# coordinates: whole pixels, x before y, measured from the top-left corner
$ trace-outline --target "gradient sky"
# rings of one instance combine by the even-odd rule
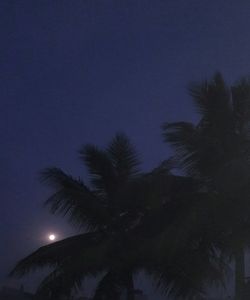
[[[244,75],[250,75],[250,0],[78,0],[0,0],[0,7],[0,129],[1,133],[0,162],[1,201],[0,212],[0,282],[5,283],[6,274],[17,260],[46,242],[45,237],[48,232],[54,231],[65,237],[74,231],[64,220],[50,216],[41,205],[50,192],[38,180],[38,171],[49,166],[57,166],[72,174],[86,178],[86,174],[77,154],[79,147],[87,142],[104,146],[117,131],[123,131],[129,135],[141,154],[143,170],[149,170],[170,154],[169,149],[162,141],[160,125],[165,121],[195,119],[191,103],[185,88],[189,82],[209,78],[215,71],[220,70],[228,82],[232,82]]]

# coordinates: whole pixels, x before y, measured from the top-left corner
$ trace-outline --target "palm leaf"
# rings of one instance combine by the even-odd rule
[[[131,143],[128,138],[125,134],[119,133],[114,137],[109,146],[107,149],[107,153],[108,153],[111,159],[113,165],[116,171],[116,174],[119,179],[120,182],[123,182],[138,174],[138,167],[139,163],[138,156],[134,147]]]
[[[91,182],[93,186],[101,196],[111,195],[114,188],[116,184],[115,171],[113,167],[112,163],[106,152],[100,149],[93,145],[85,145],[80,151],[80,158],[83,160],[87,167],[90,175]]]
[[[43,296],[50,297],[49,299],[53,299],[60,296],[65,295],[69,296],[73,290],[79,290],[83,281],[87,277],[95,277],[102,273],[106,271],[110,265],[110,256],[109,251],[110,245],[110,241],[106,239],[102,240],[98,242],[90,243],[84,248],[80,248],[78,244],[74,246],[78,247],[75,253],[71,250],[72,256],[67,256],[59,262],[54,269],[41,283],[38,288],[37,293],[39,296]]]
[[[200,155],[204,144],[202,143],[204,142],[198,128],[191,123],[187,122],[178,122],[174,123],[165,123],[163,126],[163,135],[166,142],[170,143],[174,148],[176,152],[175,156],[175,160],[179,162],[180,167],[184,168],[188,173],[194,175],[198,174],[194,174],[200,171],[198,167],[202,160]]]
[[[69,257],[73,259],[83,253],[88,249],[100,244],[102,240],[100,233],[92,232],[94,233],[89,232],[89,233],[77,235],[42,247],[37,250],[25,258],[20,261],[15,267],[10,274],[12,276],[22,276],[27,273],[46,266],[52,267],[61,264],[61,262],[68,259]]]
[[[68,216],[70,222],[77,225],[81,227],[87,227],[91,229],[102,226],[107,218],[104,204],[100,200],[81,180],[74,178],[66,174],[61,170],[57,168],[49,168],[44,170],[41,175],[42,181],[48,184],[55,189],[55,193],[51,195],[45,203],[45,205],[49,206],[52,213],[55,214],[60,214],[64,216]]]
[[[226,85],[221,74],[220,73],[216,73],[213,78],[210,82],[206,81],[201,83],[191,83],[188,89],[191,96],[194,102],[196,108],[199,114],[203,117],[201,118],[207,120],[211,120],[211,118],[217,122],[222,121],[223,117],[226,117],[231,109],[231,103],[230,90]]]

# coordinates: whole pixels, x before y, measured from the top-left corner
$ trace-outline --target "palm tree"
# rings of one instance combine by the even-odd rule
[[[249,244],[250,216],[250,204],[249,200],[250,190],[250,137],[249,133],[250,115],[250,83],[249,79],[244,79],[233,86],[227,87],[221,75],[217,73],[211,82],[191,85],[189,90],[200,118],[197,124],[186,122],[165,123],[163,127],[165,140],[175,148],[175,157],[179,163],[179,168],[187,174],[200,182],[203,190],[210,194],[209,201],[203,202],[203,212],[211,220],[210,229],[216,232],[216,240],[222,240],[219,248],[222,254],[234,257],[235,265],[235,299],[240,300],[244,299],[245,274],[244,251]]]
[[[57,299],[61,294],[69,295],[72,289],[80,287],[82,280],[87,276],[101,276],[94,299],[119,299],[121,290],[127,290],[127,300],[134,300],[134,290],[133,275],[136,271],[140,261],[135,250],[135,237],[130,233],[140,220],[140,205],[131,202],[127,195],[126,189],[138,176],[138,157],[128,138],[122,134],[117,134],[106,149],[102,150],[92,145],[84,146],[80,152],[80,157],[87,167],[90,175],[91,187],[87,186],[82,180],[76,179],[57,168],[49,168],[42,172],[42,179],[55,190],[46,202],[52,213],[67,216],[72,223],[80,228],[84,233],[44,246],[19,262],[13,271],[11,275],[22,275],[37,268],[48,266],[52,267],[52,272],[43,280],[38,289],[38,294],[51,299]]]
[[[197,232],[193,232],[193,237],[183,236],[182,226],[179,225],[180,221],[185,227],[191,222],[185,216],[190,207],[190,202],[195,198],[193,185],[189,178],[174,175],[170,172],[174,162],[170,160],[165,162],[159,167],[147,174],[139,174],[138,169],[138,161],[137,154],[126,136],[118,133],[105,150],[101,150],[91,145],[86,146],[80,151],[80,155],[89,171],[91,183],[90,188],[80,180],[66,174],[62,170],[55,168],[46,169],[42,174],[42,179],[54,189],[54,193],[49,198],[46,203],[54,214],[60,214],[68,217],[70,221],[84,232],[82,233],[42,247],[19,262],[11,274],[21,276],[28,272],[47,266],[51,268],[50,274],[45,277],[38,288],[37,294],[47,299],[57,299],[62,295],[69,296],[73,288],[78,289],[85,278],[91,276],[100,278],[94,296],[94,300],[119,299],[122,291],[127,290],[127,300],[134,300],[134,289],[133,276],[138,271],[144,270],[150,275],[165,294],[170,294],[175,297],[193,297],[202,293],[205,281],[219,278],[222,265],[210,245],[204,245],[204,239],[197,243]]]

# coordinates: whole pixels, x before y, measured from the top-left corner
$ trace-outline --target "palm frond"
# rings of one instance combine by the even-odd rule
[[[42,181],[48,184],[55,189],[55,193],[50,196],[45,203],[45,205],[50,207],[51,212],[54,214],[60,214],[64,216],[68,216],[70,222],[77,225],[81,227],[87,227],[91,229],[101,226],[105,221],[106,217],[105,212],[105,206],[95,194],[95,193],[88,188],[82,181],[66,174],[61,170],[57,168],[48,168],[42,172],[41,177]]]
[[[201,125],[196,126],[187,122],[175,122],[177,123],[165,124],[163,127],[165,140],[172,145],[175,150],[175,156],[174,156],[179,163],[179,167],[190,175],[197,177],[201,176],[205,179],[211,179],[211,175],[221,166],[222,166],[229,156],[232,156],[234,152],[234,146],[232,143],[233,140],[231,132],[228,131],[220,132],[216,134],[213,133],[213,125],[205,124],[206,129]],[[223,134],[223,139],[219,136]]]
[[[65,295],[69,296],[73,290],[79,290],[83,281],[87,277],[95,277],[103,273],[107,270],[110,265],[109,258],[109,245],[110,241],[105,239],[100,242],[92,244],[88,244],[85,249],[78,247],[77,253],[74,254],[73,251],[71,251],[73,255],[66,257],[57,264],[54,269],[41,283],[38,288],[37,293],[40,296],[45,296],[51,299]]]
[[[228,109],[229,111],[231,107],[231,103],[230,90],[226,85],[222,76],[220,73],[216,73],[213,78],[210,82],[206,81],[201,83],[191,83],[188,89],[191,96],[194,102],[196,108],[199,114],[201,114],[202,118],[207,120],[211,120],[211,117],[217,121],[221,120],[221,116],[228,114]]]
[[[83,234],[77,235],[60,241],[49,244],[40,248],[25,258],[20,261],[15,267],[10,274],[10,276],[16,276],[20,277],[31,271],[42,268],[47,266],[51,267],[56,266],[62,263],[62,261],[66,260],[70,258],[76,258],[90,248],[95,247],[101,243],[102,239],[101,234],[94,232],[91,232]]]
[[[86,165],[88,169],[93,187],[97,190],[100,195],[104,196],[111,195],[116,183],[115,180],[116,179],[115,175],[115,171],[111,161],[106,152],[93,145],[85,145],[80,151],[80,157]]]
[[[125,181],[134,176],[137,175],[138,171],[138,167],[139,163],[138,156],[134,147],[126,135],[121,133],[118,133],[113,139],[107,149],[107,153],[108,153],[111,159],[113,165],[116,171],[116,173],[119,179],[119,181]]]
[[[175,160],[179,162],[180,166],[185,170],[192,174],[198,171],[196,167],[199,162],[200,158],[200,150],[203,145],[199,131],[196,126],[191,123],[187,122],[177,122],[175,123],[165,123],[162,128],[163,128],[163,135],[166,142],[170,143],[174,148],[176,152],[175,156]]]

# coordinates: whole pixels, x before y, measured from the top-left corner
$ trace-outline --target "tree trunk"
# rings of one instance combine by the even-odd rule
[[[245,265],[244,248],[241,246],[240,246],[236,249],[235,254],[235,300],[245,300]]]
[[[133,276],[131,275],[128,276],[127,289],[127,300],[135,300],[134,291],[134,287]]]

